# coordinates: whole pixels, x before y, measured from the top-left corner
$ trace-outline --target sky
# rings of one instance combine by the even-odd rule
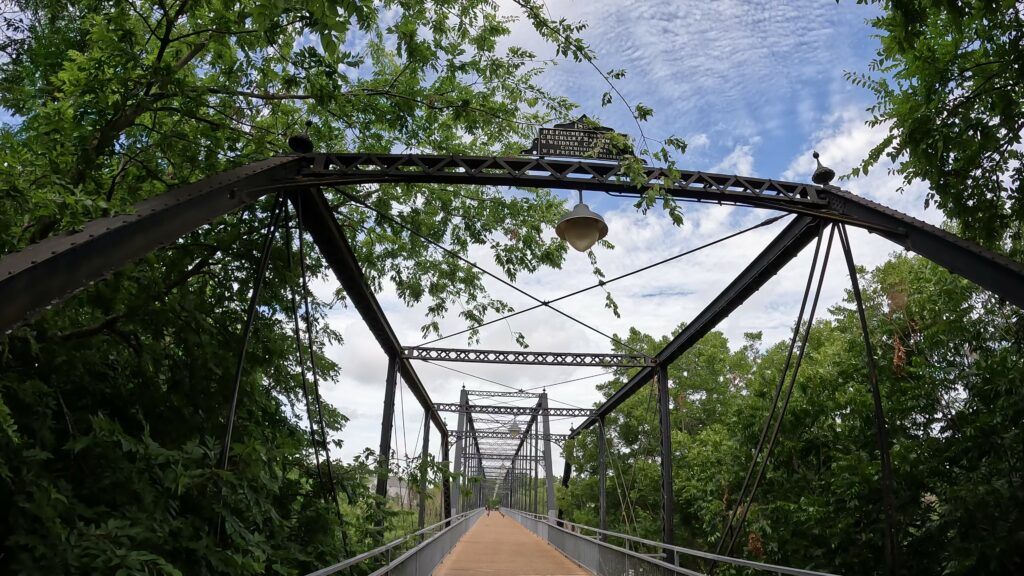
[[[809,1],[738,1],[547,0],[550,15],[589,23],[583,36],[595,50],[601,70],[626,69],[627,77],[615,84],[627,101],[652,106],[656,115],[644,126],[647,137],[681,136],[690,144],[680,168],[808,182],[815,168],[811,150],[820,151],[823,163],[844,175],[882,138],[884,129],[864,126],[872,95],[844,80],[844,71],[864,72],[878,45],[867,21],[876,9],[851,2]],[[784,225],[784,221],[608,286],[620,306],[621,319],[606,309],[599,289],[558,303],[562,310],[608,333],[625,334],[631,326],[659,338],[693,317],[716,296]],[[640,215],[628,201],[593,192],[585,200],[607,220],[614,249],[595,248],[600,267],[611,278],[762,221],[776,213],[740,207],[683,204],[686,223],[676,228],[659,210]],[[339,381],[324,384],[323,396],[349,417],[341,456],[346,460],[379,442],[386,359],[353,309],[336,309],[328,320],[346,341],[328,352],[343,367]],[[810,260],[809,248],[719,326],[736,348],[746,331],[763,331],[766,346],[789,336],[795,320]],[[544,308],[483,329],[478,349],[516,349],[512,332],[523,332],[533,351],[611,351],[608,340]],[[602,370],[590,368],[447,364],[452,368],[516,388],[532,388],[577,378],[585,379],[549,387],[552,405],[592,406],[602,398],[596,389]],[[609,88],[591,65],[561,61],[541,77],[542,85],[581,104],[580,112],[637,138],[636,126],[622,101],[602,109],[600,97]],[[866,176],[840,183],[844,188],[938,225],[941,213],[923,210],[924,188],[915,185],[898,194],[901,182],[882,165]],[[545,301],[594,282],[586,255],[570,251],[563,268],[519,277],[517,285]],[[458,402],[460,387],[494,390],[499,386],[434,365],[415,361],[415,368],[435,402]],[[393,445],[400,458],[418,454],[423,414],[408,390],[401,385]],[[386,285],[377,296],[404,346],[422,344],[423,307],[406,308]],[[869,267],[882,263],[898,247],[865,231],[850,231],[856,263]],[[833,254],[819,311],[841,300],[849,281],[843,261]],[[541,57],[554,56],[526,23],[517,23],[508,42],[533,49]],[[517,309],[534,304],[530,300],[490,280],[486,285]],[[484,268],[500,273],[483,249],[470,254]],[[443,334],[467,327],[456,318],[441,322]],[[553,420],[552,431],[565,433],[574,420]],[[453,338],[437,345],[468,347],[465,339]],[[500,0],[508,15],[519,14],[512,0]],[[560,475],[562,459],[556,450],[554,472]],[[456,427],[456,414],[446,414],[448,428]],[[329,279],[320,286],[325,294],[336,286]],[[436,433],[431,438],[432,453],[439,444]],[[575,193],[560,191],[569,200]]]

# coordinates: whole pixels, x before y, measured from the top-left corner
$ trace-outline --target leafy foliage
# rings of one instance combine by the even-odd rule
[[[921,258],[898,256],[865,276],[862,282],[891,438],[896,486],[899,547],[905,574],[1010,574],[1024,570],[1024,504],[1021,465],[1024,460],[1024,399],[1021,367],[1024,363],[1024,314]],[[796,387],[778,442],[735,552],[756,560],[839,573],[880,574],[884,568],[880,474],[860,328],[851,297],[813,327]],[[748,334],[743,345],[733,351],[721,333],[711,332],[669,368],[677,545],[714,550],[737,496],[782,368],[788,342],[762,347],[760,334]],[[657,399],[651,385],[609,415],[608,517],[611,529],[656,540],[661,534]],[[566,448],[576,477],[558,497],[570,520],[597,525],[597,429]],[[652,354],[668,342],[632,331],[624,342]],[[607,395],[621,386],[628,374],[600,387]]]
[[[298,356],[291,323],[292,299],[301,283],[294,259],[296,223],[289,221],[293,242],[276,244],[247,356],[228,470],[217,467],[244,313],[271,199],[212,224],[98,283],[0,340],[0,572],[18,574],[300,574],[377,543],[394,520],[369,493],[372,460],[315,464],[315,453],[339,446],[346,417],[326,404],[322,423],[311,415],[319,394],[300,376],[313,370],[308,353]],[[495,154],[518,151],[536,124],[568,119],[575,105],[542,89],[535,81],[545,63],[521,47],[502,48],[510,23],[491,1],[265,2],[242,0],[156,0],[57,2],[46,0],[6,0],[0,22],[0,105],[17,119],[0,130],[0,255],[102,216],[125,212],[138,201],[240,164],[280,153],[286,137],[310,121],[310,136],[320,149]],[[546,191],[506,195],[490,189],[461,190],[440,186],[383,186],[355,190],[374,210],[331,196],[373,286],[391,282],[405,302],[428,305],[425,331],[437,330],[436,320],[456,305],[471,324],[508,305],[487,295],[478,271],[413,236],[412,229],[464,255],[474,246],[486,247],[507,276],[561,264],[566,249],[543,232],[563,211],[562,201]],[[330,303],[313,298],[309,312],[318,381],[331,381],[341,370],[323,352],[339,338],[323,322]],[[324,482],[329,466],[341,497],[341,521]],[[313,279],[325,275],[323,263],[313,253],[305,254]],[[310,420],[332,441],[311,440]],[[379,217],[391,213],[408,227]]]
[[[947,216],[960,224],[964,235],[998,248],[1009,240],[1011,252],[1019,258],[1024,245],[1024,200],[1021,193],[1024,174],[1024,16],[1019,2],[920,0],[904,2],[872,1],[882,7],[882,14],[870,21],[879,32],[880,47],[868,74],[846,74],[853,83],[869,88],[877,99],[870,124],[888,127],[888,136],[875,147],[853,175],[870,170],[884,156],[894,161],[907,184],[917,180],[927,182],[930,188],[925,204],[935,203]]]

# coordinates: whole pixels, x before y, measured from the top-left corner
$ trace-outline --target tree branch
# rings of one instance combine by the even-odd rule
[[[224,90],[212,88],[206,91],[212,94],[227,95],[270,101],[293,100],[308,100],[315,99],[315,96],[305,94],[291,93],[263,93],[239,90]]]

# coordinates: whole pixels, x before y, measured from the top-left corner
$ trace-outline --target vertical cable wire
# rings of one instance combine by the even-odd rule
[[[765,472],[778,437],[782,422],[789,404],[801,364],[807,348],[808,341],[820,295],[824,278],[826,271],[835,233],[835,226],[830,227],[830,233],[825,252],[823,256],[819,278],[796,360],[790,378],[784,398],[762,461],[745,506],[726,550],[723,555],[729,556],[747,516],[755,494]]]
[[[796,322],[779,381],[774,390],[771,406],[763,427],[752,459],[745,476],[737,501],[737,505],[732,511],[716,548],[716,554],[720,554],[730,536],[736,517],[745,500],[748,487],[758,461],[761,455],[774,418],[800,332],[800,328],[812,286],[823,235],[823,228],[819,223],[819,228],[811,265],[808,275]],[[711,573],[714,569],[714,562],[711,567]]]
[[[330,492],[341,526],[343,552],[348,555],[348,544],[340,504],[337,493],[322,407],[322,401],[319,390],[319,382],[316,365],[314,339],[314,327],[309,299],[309,290],[305,251],[304,230],[301,205],[302,201],[302,194],[297,194],[297,208],[299,264],[301,277],[305,324],[310,365],[310,371],[322,445],[324,450]]]
[[[268,266],[275,236],[279,224],[284,203],[284,197],[280,193],[275,196],[262,250],[253,279],[253,284],[247,309],[246,318],[242,334],[242,340],[236,363],[232,393],[220,455],[219,468],[223,470],[227,470],[234,423],[236,418],[240,387],[248,345],[252,332],[257,311],[257,305]]]
[[[313,407],[310,401],[309,384],[307,376],[298,316],[298,307],[295,288],[290,293],[291,316],[296,347],[297,362],[300,372],[303,396],[311,444],[313,448],[316,468],[316,473],[322,496],[326,501],[329,497],[330,491],[324,480],[321,467],[320,448],[314,424]],[[293,240],[291,232],[289,211],[286,206],[285,221],[286,262],[289,272],[293,271],[294,265],[292,252],[293,248]]]
[[[885,519],[885,555],[887,574],[892,575],[898,571],[898,552],[896,544],[896,524],[892,466],[890,450],[890,443],[878,381],[877,370],[863,300],[848,234],[845,225],[839,224],[840,239],[851,279],[852,290],[855,300],[864,342],[866,364],[873,403],[875,431],[878,444],[882,478],[883,504]]]

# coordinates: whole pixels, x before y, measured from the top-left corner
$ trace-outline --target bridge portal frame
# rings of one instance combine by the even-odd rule
[[[430,183],[547,188],[600,191],[632,198],[654,188],[675,199],[766,208],[797,215],[754,261],[677,336],[575,430],[570,438],[596,424],[649,381],[659,377],[665,541],[671,545],[671,457],[666,410],[668,406],[666,368],[780,270],[818,235],[824,223],[852,225],[879,235],[942,266],[1018,306],[1024,307],[1024,265],[947,232],[836,187],[709,173],[646,168],[639,181],[628,176],[616,162],[538,158],[423,155],[311,153],[273,157],[215,175],[136,204],[130,213],[94,220],[77,231],[46,239],[0,259],[0,335],[5,333],[73,293],[211,221],[273,193],[283,194],[296,210],[310,236],[394,367],[385,378],[391,388],[391,379],[400,374],[441,435],[445,462],[452,438],[368,284],[347,238],[322,191],[326,187],[375,184]],[[549,439],[543,454],[548,474],[548,503],[552,506],[550,431],[545,420],[543,436]],[[446,516],[455,504],[446,478],[444,491]],[[461,456],[460,443],[469,438],[463,427],[456,436],[456,461]],[[385,403],[385,417],[394,410],[392,393]],[[571,466],[566,462],[565,484]],[[384,467],[389,455],[381,453]],[[471,415],[460,411],[460,420]]]

